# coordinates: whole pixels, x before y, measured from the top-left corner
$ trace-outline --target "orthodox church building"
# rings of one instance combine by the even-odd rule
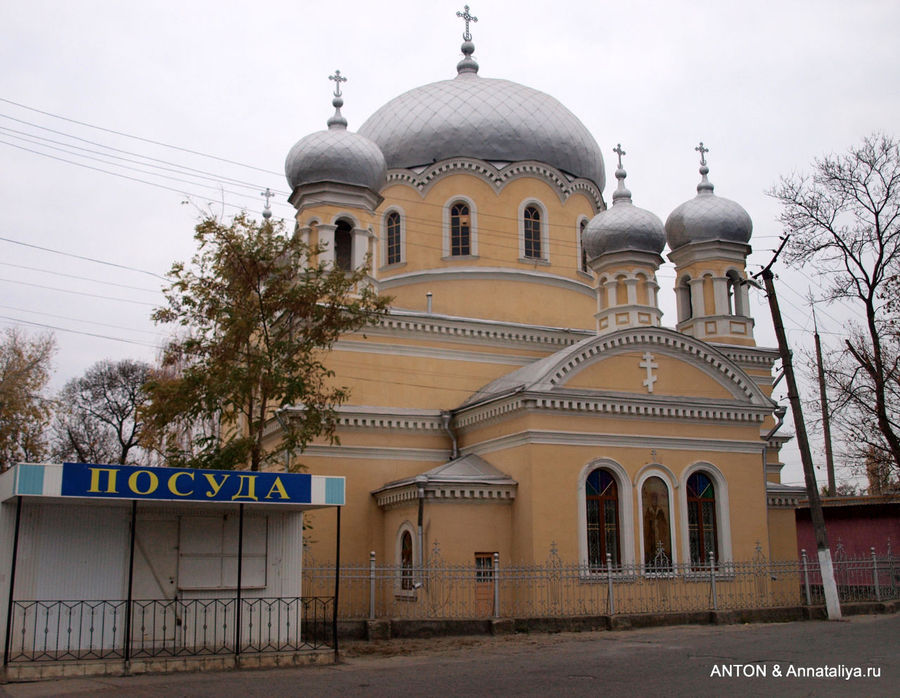
[[[619,146],[610,205],[605,198],[606,168],[600,147],[578,118],[554,98],[516,82],[479,76],[467,11],[462,57],[453,78],[418,87],[388,101],[352,133],[345,118],[339,71],[327,129],[302,137],[287,155],[286,173],[296,214],[296,234],[324,248],[325,260],[343,269],[369,265],[369,284],[392,299],[391,312],[378,325],[339,340],[326,359],[337,383],[351,388],[351,399],[339,409],[339,444],[317,443],[290,458],[315,473],[347,476],[341,554],[343,561],[364,562],[373,550],[381,562],[418,565],[438,546],[443,560],[482,565],[496,552],[505,561],[542,563],[553,546],[563,560],[596,567],[611,563],[644,565],[753,559],[756,555],[797,557],[791,489],[781,486],[772,373],[778,351],[756,346],[745,267],[753,225],[741,205],[715,194],[702,142],[697,192],[663,220],[633,203]],[[310,552],[320,560],[332,555],[335,521],[327,514],[311,515]],[[656,276],[665,248],[676,269],[675,289],[660,289]],[[663,326],[658,294],[675,293],[678,317],[673,327]],[[277,449],[279,426],[273,419],[268,444]]]

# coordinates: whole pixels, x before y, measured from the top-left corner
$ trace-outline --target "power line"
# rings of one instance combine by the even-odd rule
[[[60,255],[79,259],[95,263],[127,270],[149,275],[164,281],[169,281],[166,277],[147,270],[98,259],[50,248],[5,237],[0,236],[0,241],[2,241]]]
[[[153,331],[127,327],[118,325],[54,314],[41,311],[32,310],[4,305],[0,305],[0,308],[13,311],[40,315],[53,318],[117,329],[151,335],[160,339],[165,339],[166,335]]]
[[[14,325],[21,325],[34,326],[52,330],[87,336],[121,342],[136,345],[152,348],[157,348],[157,344],[150,344],[143,342],[89,332],[74,330],[62,327],[41,323],[13,318],[6,316],[0,315],[0,320],[3,320]]]
[[[49,290],[89,297],[98,298],[106,300],[129,303],[154,307],[158,304],[148,302],[122,298],[118,298],[78,291],[74,290],[48,286],[29,282],[0,278],[0,282],[6,282]]]
[[[21,269],[43,273],[95,283],[156,294],[162,293],[160,289],[151,289],[135,286],[107,281],[76,275],[59,272],[47,269],[22,265],[6,262],[0,262],[0,265]]]
[[[270,171],[265,169],[228,159],[150,139],[95,125],[25,105],[5,98],[0,97],[0,101],[34,112],[79,125],[136,140],[223,162],[281,177],[283,173]]]

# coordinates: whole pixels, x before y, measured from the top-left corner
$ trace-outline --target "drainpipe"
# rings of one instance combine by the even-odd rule
[[[418,565],[420,571],[424,566],[424,538],[423,523],[424,515],[425,485],[428,479],[424,474],[416,476],[418,507],[417,533]],[[420,573],[420,581],[421,583],[421,571]]]
[[[442,411],[441,414],[442,427],[451,439],[452,447],[450,460],[454,460],[459,457],[458,443],[456,434],[451,425],[452,414],[448,411]]]

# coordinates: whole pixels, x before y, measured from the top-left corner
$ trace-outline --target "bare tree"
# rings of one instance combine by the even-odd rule
[[[142,452],[138,447],[142,429],[140,413],[147,399],[143,387],[149,375],[150,367],[147,363],[129,360],[114,362],[106,360],[92,365],[82,377],[73,380],[66,384],[57,399],[58,408],[53,425],[54,438],[53,457],[60,460],[93,463],[138,463],[142,458]]]
[[[852,323],[840,356],[826,371],[837,404],[834,410],[837,425],[851,450],[864,458],[872,449],[888,458],[900,472],[900,347],[897,340],[896,303],[897,274],[900,269],[900,150],[894,138],[876,133],[845,153],[814,160],[812,174],[783,177],[769,193],[783,204],[780,218],[786,233],[791,234],[787,260],[796,267],[814,263],[817,272],[827,278],[826,301],[845,300],[860,309],[860,323]]]
[[[41,394],[50,378],[52,357],[55,350],[55,341],[52,335],[41,335],[32,339],[16,329],[7,329],[0,341],[0,470],[6,469],[16,462],[41,460],[45,453],[45,426],[50,417],[50,404]]]

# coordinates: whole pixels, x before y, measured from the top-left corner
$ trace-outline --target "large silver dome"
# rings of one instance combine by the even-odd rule
[[[385,183],[387,166],[383,154],[376,144],[364,136],[346,130],[347,123],[340,111],[343,101],[338,94],[332,102],[337,111],[328,121],[328,129],[305,136],[291,148],[285,162],[285,173],[292,191],[299,186],[320,182],[334,182],[364,187],[377,193]]]
[[[599,212],[588,224],[584,231],[583,244],[589,260],[604,254],[622,251],[638,251],[659,254],[667,243],[662,221],[653,213],[633,205],[630,192],[625,186],[626,171],[619,164],[615,174],[619,184],[613,195],[613,205],[609,209]],[[617,152],[625,153],[619,148]]]
[[[415,88],[393,99],[376,111],[359,129],[359,133],[376,142],[384,154],[389,168],[412,168],[452,157],[471,157],[493,162],[538,161],[551,165],[570,175],[591,180],[602,192],[605,182],[603,159],[597,143],[582,122],[556,99],[539,91],[507,80],[482,78],[476,74],[477,64],[468,56],[460,63],[458,77]]]
[[[713,184],[706,178],[709,170],[705,163],[700,167],[701,181],[697,187],[697,196],[677,207],[669,216],[665,224],[666,237],[670,249],[674,250],[690,243],[716,240],[748,244],[752,233],[752,221],[745,209],[735,202],[715,195]]]

